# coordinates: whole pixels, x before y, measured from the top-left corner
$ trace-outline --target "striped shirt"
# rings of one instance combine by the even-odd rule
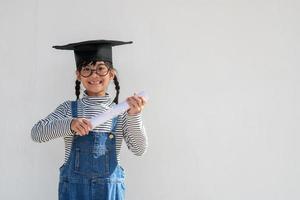
[[[41,143],[57,138],[63,137],[65,146],[65,152],[64,163],[66,163],[70,154],[74,133],[71,129],[72,114],[71,111],[71,101],[68,100],[59,105],[55,110],[46,117],[38,121],[32,128],[31,133],[31,137],[33,141]],[[120,163],[120,151],[123,139],[125,141],[128,148],[134,155],[141,156],[146,152],[148,144],[147,143],[147,137],[144,125],[143,126],[141,114],[129,115],[126,111],[118,116],[118,120],[116,124],[116,148],[117,162]],[[85,90],[82,98],[78,100],[78,118],[85,118],[89,119],[99,114],[104,112],[115,105],[111,96],[106,93],[105,96],[88,96]],[[96,127],[91,131],[103,132],[107,132],[111,131],[112,125],[112,120],[110,120]]]

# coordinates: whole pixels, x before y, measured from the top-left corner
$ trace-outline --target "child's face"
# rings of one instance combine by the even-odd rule
[[[105,65],[103,61],[97,61],[95,65],[92,65],[86,66],[81,69],[81,74],[80,72],[76,70],[76,75],[78,80],[81,81],[89,96],[104,96],[108,86],[110,82],[114,78],[115,72],[113,69],[110,69],[106,66]],[[98,72],[102,73],[102,71],[104,71],[109,70],[107,74],[103,76],[98,75],[95,70],[98,69]],[[87,77],[81,75],[85,74],[88,74],[92,69],[92,74]]]

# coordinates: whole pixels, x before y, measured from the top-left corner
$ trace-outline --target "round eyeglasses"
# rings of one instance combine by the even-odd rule
[[[102,76],[106,76],[110,70],[111,69],[104,64],[99,64],[101,65],[96,66],[96,69],[92,69],[92,65],[88,65],[83,67],[82,68],[80,71],[80,75],[86,78],[87,77],[91,76],[93,73],[93,71],[95,71],[97,75]]]

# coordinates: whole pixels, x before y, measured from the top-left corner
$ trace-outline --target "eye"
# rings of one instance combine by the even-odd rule
[[[106,69],[108,68],[104,65],[101,65],[97,67],[97,70],[102,71],[108,70]]]
[[[83,69],[82,67],[82,71],[88,71],[92,70],[88,67],[84,67]]]

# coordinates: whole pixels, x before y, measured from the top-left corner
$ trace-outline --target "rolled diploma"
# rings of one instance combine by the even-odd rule
[[[90,119],[90,121],[92,125],[92,129],[93,129],[97,126],[104,123],[105,122],[111,119],[125,111],[130,107],[127,101],[123,101],[123,102],[116,105],[110,109],[104,112],[99,115],[95,116],[95,117]],[[139,93],[138,92],[137,96],[143,97],[147,100],[148,100],[148,96],[145,91],[143,91]]]

